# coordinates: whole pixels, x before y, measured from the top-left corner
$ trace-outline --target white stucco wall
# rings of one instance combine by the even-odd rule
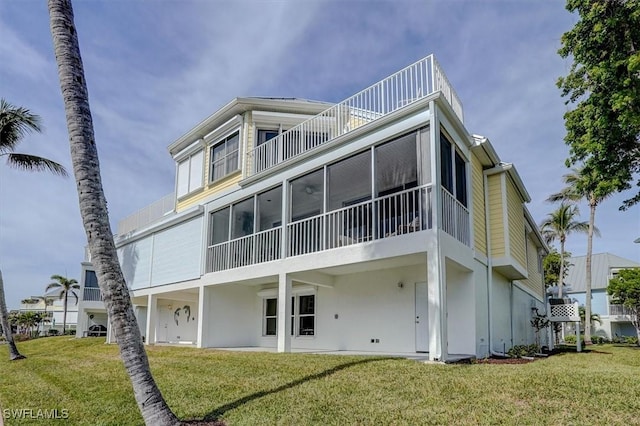
[[[492,275],[492,300],[491,311],[492,319],[492,350],[500,352],[507,351],[511,348],[511,329],[510,306],[510,290],[511,284],[509,280],[500,274],[494,271]]]
[[[475,312],[475,288],[473,284],[473,272],[463,270],[451,262],[446,262],[446,276],[448,335],[448,354],[475,354],[476,348],[476,331],[473,325],[476,317]]]
[[[176,342],[195,343],[197,338],[198,305],[197,302],[179,301],[164,299],[159,299],[157,308],[158,318],[156,322],[156,341],[161,342]],[[190,314],[187,320],[187,314],[190,310]],[[174,313],[179,310],[177,315]],[[187,310],[184,306],[188,306]]]
[[[488,305],[487,280],[487,266],[479,260],[475,260],[474,267],[475,306],[475,319],[476,341],[476,355],[480,358],[489,356]]]
[[[260,305],[256,287],[240,285],[231,285],[227,286],[219,286],[205,287],[204,292],[206,311],[203,317],[203,347],[231,347],[254,346],[258,345],[257,337],[261,326],[260,318],[262,310]]]

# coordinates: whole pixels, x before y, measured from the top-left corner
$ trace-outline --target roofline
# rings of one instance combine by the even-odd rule
[[[265,108],[267,109],[276,107],[293,111],[303,114],[317,114],[334,105],[333,104],[319,101],[306,100],[295,98],[268,98],[246,97],[236,97],[225,105],[203,120],[168,146],[168,150],[172,155],[181,150],[198,139],[202,138],[211,131],[211,126],[216,122],[222,123],[232,117],[250,110]]]

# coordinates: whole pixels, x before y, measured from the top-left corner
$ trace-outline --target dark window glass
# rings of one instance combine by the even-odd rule
[[[441,165],[441,183],[444,188],[452,194],[454,193],[453,182],[453,177],[452,150],[452,146],[448,139],[441,133],[440,147]]]
[[[86,271],[85,272],[85,288],[97,288],[99,287],[96,274],[95,271],[88,270]]]
[[[466,207],[467,205],[467,189],[466,172],[465,161],[456,151],[455,156],[455,161],[456,183],[456,199],[462,204]]]

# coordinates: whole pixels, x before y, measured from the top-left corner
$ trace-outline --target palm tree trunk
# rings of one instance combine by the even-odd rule
[[[595,215],[597,204],[592,195],[589,201],[590,209],[590,213],[587,244],[586,265],[586,284],[585,307],[585,320],[584,341],[585,345],[592,345],[591,336],[591,316],[592,306],[591,302],[592,290],[592,252],[593,238],[595,219]]]
[[[109,221],[106,203],[102,186],[87,89],[70,0],[48,0],[51,30],[69,134],[72,162],[78,191],[80,211],[87,237],[90,253],[96,272],[99,284],[124,365],[131,380],[135,398],[146,425],[179,425],[178,420],[166,403],[152,376],[138,325],[133,310],[129,293],[118,260]]]
[[[2,326],[4,336],[6,341],[9,348],[9,352],[10,360],[24,359],[26,357],[19,353],[16,345],[11,331],[11,327],[8,320],[8,313],[6,305],[4,287],[3,283],[2,274],[0,270],[0,322]]]
[[[564,260],[565,242],[563,237],[561,237],[560,240],[560,268],[558,282],[558,298],[562,298],[563,296],[563,286],[564,264]]]

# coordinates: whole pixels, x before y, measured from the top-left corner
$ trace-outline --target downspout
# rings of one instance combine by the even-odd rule
[[[511,164],[503,164],[501,163],[494,167],[483,171],[484,196],[485,208],[485,223],[486,235],[487,257],[487,294],[488,298],[487,302],[488,312],[488,324],[489,328],[488,332],[489,352],[492,355],[507,357],[506,353],[493,350],[493,329],[492,306],[492,290],[493,284],[492,275],[493,269],[491,247],[491,235],[489,202],[488,181],[488,176],[506,171],[512,167]]]

